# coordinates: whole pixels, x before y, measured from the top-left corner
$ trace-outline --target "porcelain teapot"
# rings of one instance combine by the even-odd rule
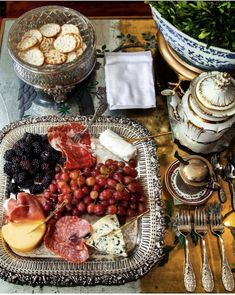
[[[187,147],[193,151],[199,153],[207,154],[213,152],[219,152],[229,145],[235,134],[235,81],[228,73],[214,71],[210,72],[204,72],[191,81],[189,88],[180,100],[179,96],[173,90],[163,90],[161,95],[167,95],[169,114],[173,135],[182,145]]]

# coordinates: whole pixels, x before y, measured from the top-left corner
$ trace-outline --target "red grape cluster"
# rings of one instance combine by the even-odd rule
[[[143,192],[143,188],[137,178],[137,169],[136,171],[137,162],[134,158],[129,161],[128,165],[121,161],[117,161],[109,159],[103,163],[99,163],[93,168],[86,168],[82,170],[66,170],[56,167],[57,172],[52,183],[44,193],[44,210],[48,213],[53,210],[64,201],[67,200],[67,205],[57,214],[57,218],[64,214],[79,216],[85,213],[94,214],[98,216],[102,216],[106,214],[117,214],[121,222],[125,222],[126,217],[132,217],[146,211],[146,198]]]

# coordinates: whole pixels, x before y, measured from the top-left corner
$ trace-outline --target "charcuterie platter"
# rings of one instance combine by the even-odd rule
[[[136,138],[148,135],[147,130],[138,122],[122,117],[100,117],[82,137],[81,142],[70,144],[73,137],[72,131],[81,132],[77,127],[81,126],[85,128],[91,117],[63,117],[47,116],[38,118],[30,118],[12,123],[3,128],[0,134],[0,210],[1,220],[0,261],[0,277],[18,284],[70,286],[74,285],[121,284],[137,279],[142,276],[161,260],[163,253],[164,217],[161,205],[161,187],[155,142],[151,140],[144,142],[135,142],[131,148],[126,144],[122,155],[121,148],[112,150],[109,140],[113,133],[122,138]],[[28,162],[26,146],[30,146],[33,137],[31,154],[39,155],[44,162],[34,172]],[[13,168],[12,155],[19,144],[25,147],[24,153],[16,152],[23,170],[16,174]],[[36,137],[45,140],[41,144],[48,151],[40,150]],[[19,232],[26,237],[27,243],[17,239]],[[59,208],[48,222],[41,221]],[[31,183],[24,177],[23,172],[31,176]],[[44,175],[39,180],[39,172]],[[32,163],[37,164],[36,160],[32,158]],[[27,218],[27,230],[24,224]],[[16,231],[15,238],[11,234]]]

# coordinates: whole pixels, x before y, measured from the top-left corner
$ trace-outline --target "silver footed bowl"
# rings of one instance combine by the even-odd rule
[[[56,102],[62,102],[66,100],[66,94],[72,90],[75,86],[78,83],[85,79],[92,71],[96,62],[96,41],[94,29],[90,21],[80,13],[75,10],[61,6],[44,6],[39,8],[33,9],[22,15],[12,26],[9,33],[8,42],[8,47],[9,53],[14,62],[14,69],[18,77],[25,82],[33,86],[37,89],[41,89],[48,94],[52,95]],[[86,45],[86,49],[80,57],[71,62],[65,63],[58,65],[49,65],[35,66],[28,63],[21,59],[18,55],[17,45],[25,33],[31,29],[38,29],[43,25],[49,23],[56,23],[62,26],[64,24],[72,24],[78,27],[83,41]]]

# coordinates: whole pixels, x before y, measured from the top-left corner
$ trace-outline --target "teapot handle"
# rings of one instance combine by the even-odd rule
[[[210,188],[212,187],[205,187],[213,191],[219,191],[221,189],[221,185],[220,184],[217,180],[217,178],[214,171],[212,166],[210,162],[208,160],[204,159],[204,160],[206,163],[208,167],[210,176],[212,180],[214,185],[217,187],[213,188],[215,187]]]

